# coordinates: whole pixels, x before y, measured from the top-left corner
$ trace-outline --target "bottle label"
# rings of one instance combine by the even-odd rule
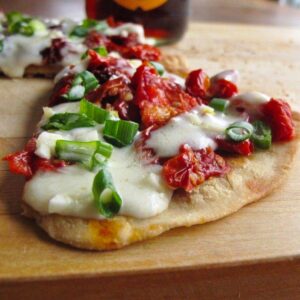
[[[161,6],[167,2],[169,0],[114,0],[116,3],[125,8],[133,11],[138,9],[139,8],[145,11],[147,11],[155,9]]]

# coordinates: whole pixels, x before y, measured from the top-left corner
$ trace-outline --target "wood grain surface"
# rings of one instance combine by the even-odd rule
[[[79,251],[51,240],[31,221],[20,216],[19,201],[21,197],[23,179],[8,173],[5,163],[0,163],[0,299],[57,299],[60,294],[66,299],[72,299],[83,290],[81,299],[103,299],[129,297],[133,299],[198,299],[202,298],[225,299],[239,298],[248,299],[288,299],[298,299],[300,276],[300,220],[300,197],[299,174],[300,161],[299,156],[285,185],[277,189],[275,193],[259,202],[246,207],[237,213],[219,221],[204,225],[173,230],[157,238],[116,251],[104,252]],[[294,29],[208,24],[192,24],[185,39],[174,47],[165,49],[165,51],[185,54],[192,69],[202,67],[211,75],[225,68],[237,68],[241,72],[240,91],[258,90],[277,97],[283,97],[289,100],[295,110],[300,110],[298,96],[300,92],[299,72],[300,68],[299,52],[300,40],[300,30]],[[33,131],[36,122],[41,115],[41,106],[45,104],[52,84],[49,80],[37,79],[10,80],[0,78],[0,156],[20,148]]]

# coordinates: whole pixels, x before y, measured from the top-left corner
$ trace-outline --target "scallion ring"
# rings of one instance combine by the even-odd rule
[[[103,131],[103,135],[106,140],[110,143],[118,147],[123,147],[132,143],[135,136],[138,130],[139,125],[136,123],[131,121],[119,120],[106,120],[105,125]]]
[[[213,108],[214,108],[214,110],[221,112],[225,112],[229,104],[229,101],[224,99],[218,98],[214,98],[210,101],[209,106]]]
[[[85,114],[87,117],[95,121],[100,124],[103,124],[106,120],[110,118],[110,112],[90,102],[85,99],[82,99],[80,102],[80,112],[81,114]]]
[[[271,128],[266,124],[262,121],[258,120],[252,123],[254,128],[253,135],[252,133],[251,139],[256,147],[262,149],[269,149],[272,143],[272,137]]]
[[[118,213],[120,209],[122,204],[122,200],[120,196],[114,187],[112,177],[110,173],[104,168],[99,171],[95,177],[93,182],[93,186],[92,190],[95,204],[99,211],[101,215],[105,217],[110,218],[114,216]]]
[[[245,140],[250,138],[253,132],[253,126],[249,123],[245,121],[239,121],[241,122],[236,122],[230,125],[225,131],[226,137],[231,140],[237,142],[241,142]]]

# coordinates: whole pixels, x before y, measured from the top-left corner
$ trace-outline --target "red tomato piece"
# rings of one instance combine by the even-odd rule
[[[141,45],[136,45],[129,48],[124,51],[122,51],[122,53],[125,58],[132,59],[137,59],[149,61],[159,61],[161,57],[161,53],[159,49],[150,45],[143,45],[139,44]]]
[[[91,49],[101,46],[107,47],[109,45],[110,41],[108,37],[96,31],[90,31],[85,39],[84,43],[87,47]]]
[[[134,101],[140,110],[142,123],[142,127],[146,128],[152,125],[162,126],[164,124],[171,118],[183,112],[188,111],[198,104],[199,102],[184,91],[179,85],[168,79],[160,77],[154,68],[146,64],[144,64],[138,68],[132,80],[133,86],[136,92]]]
[[[62,47],[63,49],[66,45],[67,44],[65,40],[61,38],[56,38],[51,41],[51,46],[41,51],[41,54],[43,59],[43,63],[47,65],[51,64],[55,64],[59,62],[63,59],[63,55],[61,53]]]
[[[66,94],[67,94],[70,89],[71,88],[74,77],[74,75],[68,75],[66,76],[65,76],[55,84],[53,91],[50,97],[48,105],[51,106],[66,102],[66,99],[63,97],[62,96]]]
[[[69,164],[65,161],[61,160],[56,160],[54,159],[52,160],[41,158],[37,156],[35,156],[33,161],[32,163],[32,167],[33,173],[37,172],[39,170],[46,172],[49,171],[55,171],[59,168],[67,166]]]
[[[8,161],[10,171],[14,173],[22,175],[26,177],[26,178],[30,178],[33,174],[31,168],[32,159],[32,155],[33,154],[28,151],[23,150],[23,151],[18,152],[11,154],[10,154],[3,158],[4,160]]]
[[[186,90],[191,96],[195,97],[199,97],[202,99],[206,99],[207,93],[210,86],[210,80],[208,76],[202,69],[198,69],[191,72],[189,74],[186,80]]]
[[[209,91],[210,96],[213,98],[215,97],[220,98],[226,98],[224,99],[230,98],[236,94],[238,93],[238,89],[236,85],[232,82],[224,79],[218,79],[213,81],[212,80],[211,85]]]
[[[229,171],[229,167],[227,166],[225,161],[222,157],[218,155],[210,148],[203,149],[194,151],[187,145],[182,145],[180,149],[180,153],[176,156],[170,159],[164,163],[163,168],[162,174],[168,185],[174,188],[183,188],[184,190],[189,192],[202,183],[207,179],[212,176],[219,176]]]
[[[218,145],[218,149],[225,152],[238,154],[246,156],[248,156],[252,153],[254,149],[253,144],[249,139],[241,142],[235,142],[231,141],[221,138],[217,138],[216,141]]]
[[[292,112],[290,107],[288,103],[282,100],[278,99],[272,99],[268,102],[262,105],[262,111],[264,116],[264,120],[268,123],[271,128],[272,132],[272,137],[273,141],[287,141],[292,140],[295,136],[295,127],[292,118]]]

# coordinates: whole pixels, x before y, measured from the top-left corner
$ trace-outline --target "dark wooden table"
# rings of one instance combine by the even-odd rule
[[[280,6],[277,1],[265,0],[191,0],[191,19],[194,21],[205,21],[238,23],[262,24],[284,26],[291,26],[300,25],[300,9],[288,6]],[[30,14],[41,15],[47,17],[60,17],[81,18],[85,16],[84,5],[84,0],[25,0],[16,0],[10,1],[4,0],[0,0],[0,8],[6,11],[13,10],[19,10]]]

